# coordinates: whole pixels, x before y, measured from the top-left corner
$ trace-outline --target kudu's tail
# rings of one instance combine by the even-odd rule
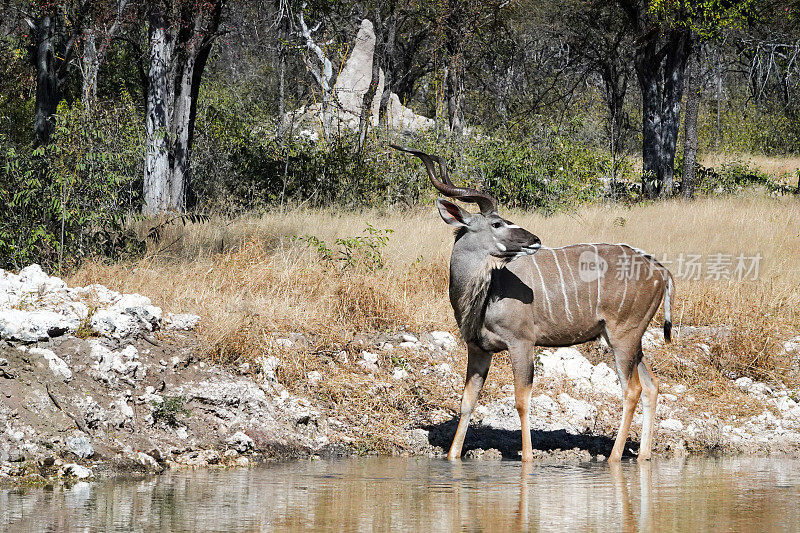
[[[671,342],[671,338],[672,322],[671,318],[672,310],[673,279],[671,274],[667,271],[667,287],[665,291],[663,304],[664,308],[664,315],[665,319],[663,329],[665,342]]]

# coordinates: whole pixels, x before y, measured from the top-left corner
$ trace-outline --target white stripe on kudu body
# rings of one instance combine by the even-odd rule
[[[567,254],[563,248],[561,250],[564,255],[566,264],[570,272],[571,277],[574,291],[576,307],[580,310],[580,302],[577,282],[572,268],[571,263],[567,258]]]
[[[397,149],[413,154],[422,160],[434,187],[446,197],[479,205],[480,213],[470,213],[452,202],[440,198],[436,203],[442,219],[457,229],[450,265],[450,299],[462,336],[468,347],[467,375],[461,405],[461,416],[448,455],[449,460],[460,458],[469,420],[486,377],[493,353],[508,349],[514,374],[516,408],[520,417],[523,461],[533,461],[529,416],[529,404],[535,363],[534,353],[537,346],[556,347],[578,344],[604,336],[612,347],[623,394],[623,415],[608,461],[620,461],[638,399],[643,398],[643,425],[639,450],[639,460],[650,459],[654,429],[658,382],[644,362],[641,346],[641,337],[663,301],[665,340],[670,341],[673,280],[669,272],[650,255],[623,244],[586,243],[541,251],[540,238],[497,215],[497,200],[483,191],[454,185],[448,175],[444,159],[411,149],[392,145]],[[635,268],[617,275],[615,269],[629,261],[644,261],[648,275]],[[569,303],[570,295],[574,296],[574,308]],[[571,275],[565,278],[564,264]]]
[[[599,311],[600,303],[600,298],[601,290],[600,286],[601,276],[597,276],[597,287],[596,304],[595,309],[597,313]],[[595,254],[595,257],[599,257],[598,250],[596,245],[592,244],[593,249]]]
[[[553,317],[552,307],[550,297],[548,293],[546,284],[543,276],[537,262],[534,259],[533,263],[536,268],[538,274],[541,282],[543,292],[547,306],[548,312],[550,319],[554,318]]]
[[[624,280],[624,285],[623,294],[618,307],[617,311],[620,312],[624,303],[625,299],[627,295],[628,283],[628,277],[625,273],[623,274]],[[624,249],[620,244],[620,248],[626,260],[627,260],[627,255],[624,250]]]
[[[562,294],[563,295],[566,314],[570,322],[574,319],[570,310],[569,304],[566,292],[565,281],[562,270],[559,263],[555,250],[549,249],[549,251],[553,253],[555,263],[558,270]]]

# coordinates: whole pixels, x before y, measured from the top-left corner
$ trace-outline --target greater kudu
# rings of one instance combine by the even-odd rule
[[[448,175],[444,158],[408,148],[391,145],[422,159],[434,187],[447,197],[479,205],[480,213],[473,214],[442,198],[436,202],[443,221],[457,228],[450,264],[449,295],[462,336],[468,347],[468,366],[461,407],[461,417],[448,455],[449,459],[459,459],[470,417],[487,374],[493,354],[506,349],[510,353],[515,385],[515,404],[521,421],[523,461],[531,461],[533,456],[528,414],[535,362],[534,347],[564,347],[586,342],[603,336],[614,351],[616,367],[623,393],[623,415],[609,461],[620,461],[638,399],[642,397],[644,416],[638,459],[650,459],[659,384],[643,360],[641,341],[644,332],[663,300],[665,317],[664,330],[665,340],[670,341],[673,280],[670,272],[648,254],[624,244],[578,244],[554,249],[542,247],[538,237],[499,216],[493,196],[475,189],[454,186]],[[442,181],[436,178],[436,162]],[[610,273],[609,265],[618,268]]]

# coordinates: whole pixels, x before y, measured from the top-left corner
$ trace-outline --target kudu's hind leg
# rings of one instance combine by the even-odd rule
[[[637,367],[637,372],[642,389],[643,419],[643,425],[638,460],[641,461],[650,459],[651,455],[656,413],[658,390],[658,381],[652,373],[644,361],[640,360]]]
[[[523,462],[532,462],[533,456],[529,417],[530,399],[535,366],[534,361],[534,347],[525,345],[510,350],[515,389],[515,406],[519,416],[521,425],[522,449],[521,458]]]
[[[640,359],[641,349],[638,345],[634,348],[626,346],[619,342],[615,344],[613,339],[609,339],[614,352],[619,379],[623,394],[623,411],[620,425],[612,451],[608,458],[609,462],[617,461],[621,459],[629,432],[634,413],[642,390],[638,373],[636,369]]]
[[[463,444],[470,419],[480,392],[484,384],[491,362],[492,354],[472,345],[468,345],[468,361],[466,379],[461,405],[461,413],[457,429],[447,456],[448,460],[460,459]]]

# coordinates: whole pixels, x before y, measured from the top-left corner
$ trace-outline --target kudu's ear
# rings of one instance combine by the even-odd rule
[[[436,202],[441,218],[449,225],[457,227],[463,227],[468,226],[472,215],[455,204],[445,199],[439,198]]]

